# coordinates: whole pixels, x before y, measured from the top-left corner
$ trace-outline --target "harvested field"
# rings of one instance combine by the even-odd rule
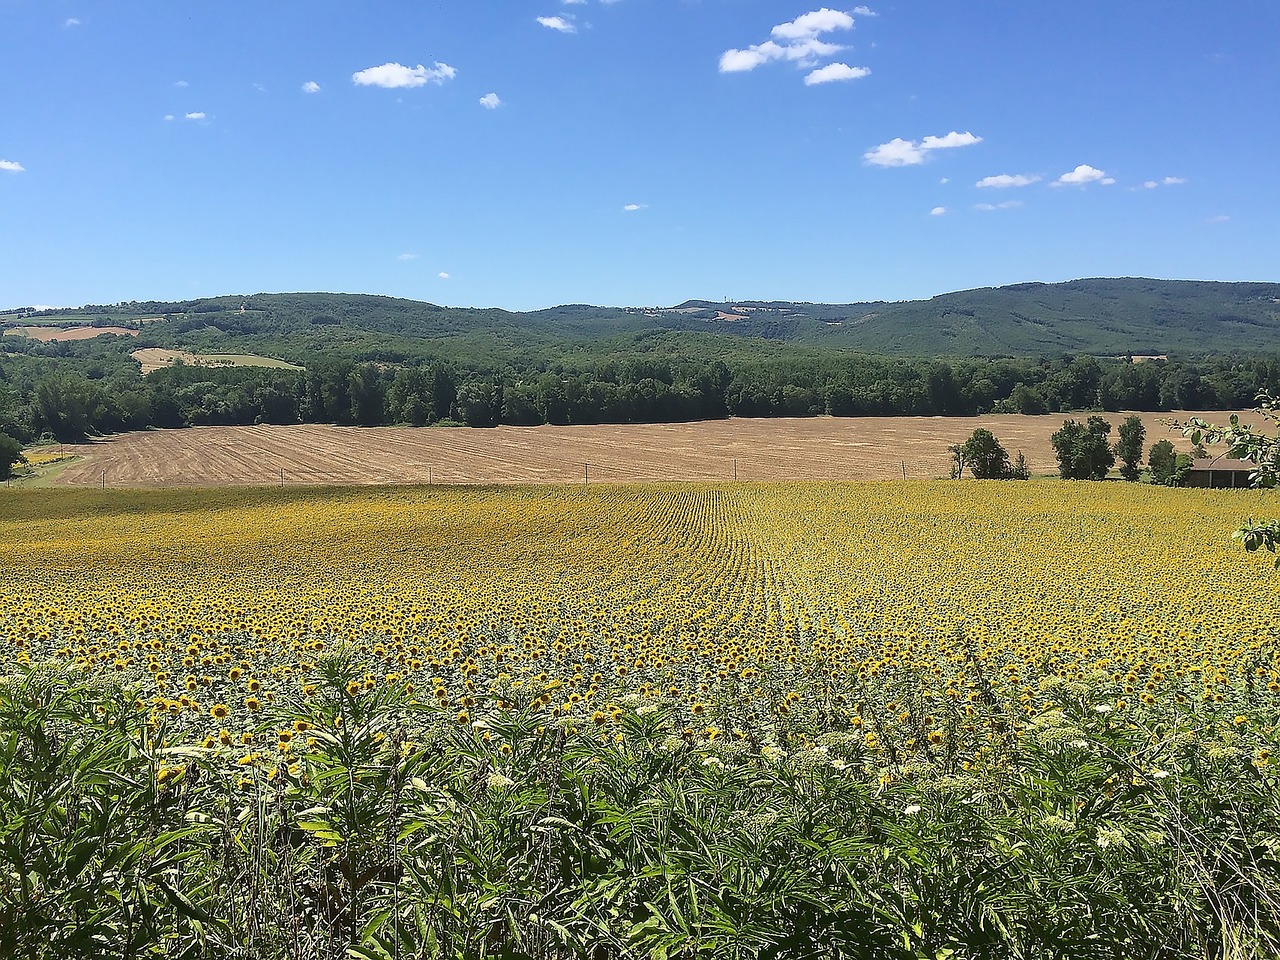
[[[364,428],[315,425],[192,428],[126,434],[90,444],[66,447],[66,452],[86,458],[67,467],[55,481],[59,485],[180,486],[277,484],[386,483],[503,484],[582,482],[630,482],[734,479],[745,480],[875,480],[903,476],[917,479],[947,476],[950,464],[949,446],[965,440],[978,426],[990,429],[1013,456],[1023,452],[1033,473],[1055,473],[1057,468],[1049,438],[1066,417],[1001,415],[972,418],[819,418],[759,420],[741,419],[675,424],[462,428]],[[1161,422],[1187,414],[1140,414],[1147,428],[1147,445],[1168,437],[1179,450],[1190,451],[1190,444]],[[1210,421],[1225,421],[1231,412],[1202,413]],[[1117,428],[1127,413],[1106,415]]]
[[[131,357],[140,364],[142,375],[170,366],[179,361],[191,366],[226,367],[246,366],[280,368],[295,370],[301,370],[305,368],[280,360],[252,355],[214,354],[200,355],[177,350],[161,348],[143,348],[132,352]]]
[[[19,335],[43,342],[83,340],[109,334],[125,336],[137,336],[140,330],[114,326],[102,327],[61,327],[49,325],[12,327],[3,330],[6,335]]]

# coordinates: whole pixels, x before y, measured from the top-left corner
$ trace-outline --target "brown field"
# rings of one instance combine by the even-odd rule
[[[361,428],[318,425],[192,428],[127,434],[65,449],[66,453],[86,458],[70,465],[52,482],[64,485],[158,486],[279,484],[298,484],[457,483],[499,484],[583,482],[617,482],[734,479],[747,480],[825,479],[868,480],[902,477],[922,479],[949,475],[949,446],[967,438],[977,426],[990,429],[1014,457],[1022,450],[1033,473],[1057,473],[1049,437],[1064,421],[1064,415],[1037,417],[1002,415],[975,418],[878,418],[736,419],[683,424],[461,428]],[[1140,414],[1147,427],[1147,445],[1168,436],[1179,450],[1190,451],[1190,444],[1161,422],[1181,414]],[[1211,422],[1226,421],[1229,411],[1203,414]],[[1127,414],[1108,414],[1116,427]]]
[[[21,335],[43,342],[82,340],[95,338],[102,335],[111,334],[130,336],[138,336],[139,330],[113,326],[107,327],[70,327],[44,326],[7,327],[3,333]]]

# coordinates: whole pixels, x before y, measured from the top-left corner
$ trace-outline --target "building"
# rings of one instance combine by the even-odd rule
[[[1219,458],[1199,458],[1193,459],[1191,468],[1186,476],[1185,485],[1191,487],[1214,488],[1246,488],[1250,486],[1250,476],[1257,468],[1252,462],[1221,457]]]

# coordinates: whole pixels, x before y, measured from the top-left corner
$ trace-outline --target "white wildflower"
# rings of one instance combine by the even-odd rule
[[[487,788],[492,791],[496,791],[506,789],[514,786],[514,781],[502,774],[497,772],[493,772],[488,775],[486,782]]]

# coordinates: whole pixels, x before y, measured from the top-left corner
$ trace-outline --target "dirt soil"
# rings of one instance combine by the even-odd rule
[[[530,483],[725,480],[739,480],[865,480],[902,478],[928,479],[949,475],[949,446],[964,441],[978,426],[991,430],[1014,458],[1021,450],[1033,473],[1057,473],[1049,436],[1063,424],[1064,416],[997,415],[974,418],[875,418],[737,419],[680,424],[457,428],[363,428],[316,425],[192,428],[131,433],[64,449],[85,459],[70,465],[53,481],[58,485],[195,486],[280,484],[379,483],[517,484]],[[1180,451],[1191,451],[1190,443],[1164,423],[1187,414],[1167,414],[1140,414],[1147,429],[1146,446],[1168,437]],[[1225,422],[1230,411],[1199,414],[1212,422]],[[1128,415],[1107,414],[1114,428]]]

